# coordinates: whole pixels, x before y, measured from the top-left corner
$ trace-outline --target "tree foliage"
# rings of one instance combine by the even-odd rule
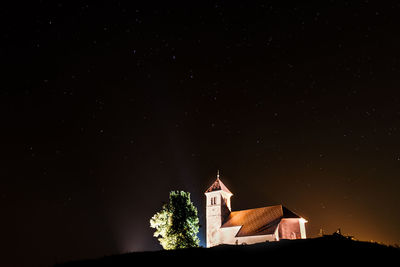
[[[157,229],[154,233],[154,237],[159,237],[158,239],[163,248],[167,250],[194,247],[199,247],[199,239],[197,236],[199,229],[199,222],[197,209],[190,200],[190,193],[183,191],[171,191],[169,197],[169,202],[163,205],[161,211],[157,212],[150,220],[150,227]]]

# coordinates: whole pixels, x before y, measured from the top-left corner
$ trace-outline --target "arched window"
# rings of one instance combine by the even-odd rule
[[[291,232],[290,239],[297,239],[296,234],[295,232]]]

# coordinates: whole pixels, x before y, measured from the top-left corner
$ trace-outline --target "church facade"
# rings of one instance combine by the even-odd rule
[[[305,224],[307,221],[285,207],[281,205],[270,206],[259,208],[237,211],[232,211],[230,198],[233,195],[227,187],[221,181],[218,174],[215,182],[209,187],[205,193],[206,197],[206,243],[208,248],[222,244],[251,244],[270,241],[278,241],[281,239],[302,239],[306,238]]]

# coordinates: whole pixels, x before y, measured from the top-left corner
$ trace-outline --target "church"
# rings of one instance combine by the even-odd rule
[[[232,211],[230,198],[234,194],[221,182],[218,172],[216,181],[206,190],[206,244],[208,248],[222,244],[251,244],[270,241],[278,241],[281,239],[302,239],[306,238],[305,224],[307,221],[282,205],[278,205],[238,211]]]

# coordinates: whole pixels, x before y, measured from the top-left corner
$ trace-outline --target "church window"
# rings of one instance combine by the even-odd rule
[[[296,233],[295,232],[291,232],[290,240],[291,239],[296,239],[297,237],[296,238]]]

